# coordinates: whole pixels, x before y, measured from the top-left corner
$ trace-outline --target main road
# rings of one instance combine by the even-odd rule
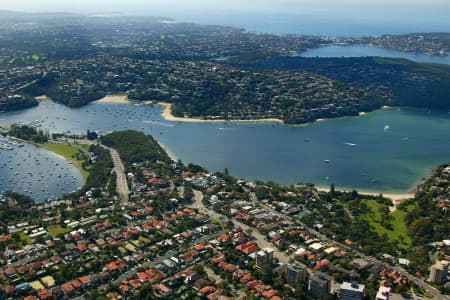
[[[104,145],[100,145],[104,148],[110,151],[111,157],[113,161],[114,165],[114,169],[113,169],[117,176],[116,177],[116,184],[117,192],[122,200],[123,200],[125,204],[128,202],[129,198],[129,193],[130,193],[125,173],[125,169],[120,157],[119,153],[114,149],[106,146]]]
[[[116,191],[125,204],[129,201],[129,194],[130,192],[128,187],[128,183],[126,178],[125,169],[120,157],[119,153],[114,149],[110,147],[100,144],[103,148],[109,151],[114,165],[113,171],[116,173]],[[84,152],[87,151],[83,148],[78,146],[77,144],[87,144],[91,145],[93,144],[97,144],[97,142],[85,139],[79,140],[67,139],[68,143],[74,145]]]
[[[210,216],[211,217],[219,220],[224,219],[232,221],[234,225],[240,227],[247,232],[251,228],[251,234],[256,240],[256,242],[260,248],[270,248],[274,249],[274,255],[281,263],[288,264],[289,262],[289,256],[285,253],[280,251],[275,247],[268,241],[267,241],[266,237],[253,228],[245,224],[234,219],[231,219],[223,215],[219,214],[212,210],[208,208],[206,208],[202,202],[203,198],[203,192],[196,190],[194,190],[194,202],[192,206],[202,212]]]

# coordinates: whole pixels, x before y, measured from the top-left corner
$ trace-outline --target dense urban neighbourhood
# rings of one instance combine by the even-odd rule
[[[83,189],[64,198],[43,203],[34,203],[32,199],[15,193],[7,193],[1,198],[0,211],[2,218],[0,245],[2,251],[0,277],[2,298],[36,297],[40,299],[62,298],[111,299],[187,299],[331,299],[344,298],[349,293],[356,293],[355,299],[373,299],[377,296],[414,293],[444,298],[447,289],[442,271],[448,269],[449,250],[447,210],[450,196],[449,183],[450,168],[448,164],[439,166],[429,180],[419,187],[416,197],[400,205],[396,210],[408,212],[402,221],[408,229],[403,239],[380,234],[379,229],[364,218],[366,213],[385,214],[386,221],[378,225],[397,231],[397,224],[390,224],[392,202],[382,196],[365,196],[355,191],[346,193],[336,191],[320,192],[311,184],[281,185],[271,182],[249,182],[231,177],[226,169],[223,173],[211,173],[199,166],[172,161],[153,137],[131,130],[111,133],[100,138],[104,144],[117,150],[123,160],[130,193],[128,201],[123,201],[117,193],[108,151],[94,144],[89,149],[93,162],[87,184]],[[65,140],[59,135],[58,142]]]
[[[444,110],[450,110],[450,100],[448,96],[450,89],[450,70],[449,66],[431,64],[417,63],[404,59],[373,57],[341,58],[314,58],[292,57],[280,57],[264,58],[260,56],[235,57],[231,62],[249,67],[253,67],[262,70],[282,69],[284,70],[307,71],[322,75],[337,81],[360,87],[376,95],[383,94],[386,105],[402,106]]]

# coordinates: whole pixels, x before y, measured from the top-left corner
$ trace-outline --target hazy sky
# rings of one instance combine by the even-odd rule
[[[119,12],[133,14],[173,17],[177,18],[195,15],[209,15],[218,13],[267,14],[314,15],[325,15],[345,19],[359,19],[381,21],[395,21],[413,25],[416,22],[449,23],[450,9],[450,0],[0,0],[0,9],[36,12],[43,12],[47,11],[56,12],[96,13],[109,12]]]
[[[425,7],[437,7],[450,10],[450,0],[277,0],[163,0],[0,0],[0,9],[4,9],[34,11],[63,11],[84,12],[113,11],[117,10],[124,11],[133,12],[145,10],[159,12],[163,12],[168,10],[175,11],[190,11],[194,10],[217,11],[270,12],[294,12],[315,13],[330,11],[334,8],[341,8],[345,7],[348,9],[375,7],[387,9],[392,8],[414,8],[419,9]]]

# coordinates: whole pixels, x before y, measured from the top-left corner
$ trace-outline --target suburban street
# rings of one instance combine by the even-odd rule
[[[118,285],[124,281],[133,278],[137,273],[137,269],[140,268],[148,269],[148,268],[156,266],[164,260],[176,256],[177,252],[176,250],[169,250],[165,255],[159,256],[151,261],[144,262],[140,265],[134,267],[121,275],[116,279],[108,284],[105,284],[98,287],[98,290],[104,290],[111,286]],[[221,235],[228,232],[228,230],[221,230],[221,231],[211,234],[206,235],[191,242],[190,245],[191,246],[198,244]]]
[[[231,219],[223,215],[217,213],[205,207],[202,202],[203,197],[203,193],[200,191],[194,190],[194,200],[193,207],[194,207],[207,214],[211,217],[219,220],[223,220],[223,219],[232,221],[234,225],[240,227],[245,231],[252,230],[252,235],[256,240],[256,242],[260,248],[274,248],[274,255],[280,262],[284,264],[288,264],[289,260],[289,256],[283,252],[280,251],[275,247],[268,241],[267,241],[265,237],[255,229],[243,223],[233,219]]]
[[[370,262],[380,264],[387,268],[391,268],[415,283],[421,288],[432,295],[436,299],[450,299],[450,297],[441,294],[440,291],[433,287],[423,280],[410,274],[402,268],[390,265],[373,257],[364,254],[348,246],[336,241],[330,239],[313,229],[308,227],[302,222],[296,219],[296,221],[311,233],[319,238],[323,241],[337,245],[347,250],[355,253],[362,258]],[[235,225],[240,227],[247,231],[250,227],[236,220],[230,219],[223,215],[217,213],[205,207],[202,202],[203,194],[201,191],[194,190],[194,197],[195,201],[192,207],[194,207],[216,219],[222,219],[231,220]],[[280,251],[275,247],[261,234],[257,230],[252,228],[252,236],[256,238],[258,246],[261,248],[269,247],[275,249],[275,257],[282,263],[288,264],[289,260],[289,256],[285,253]],[[291,224],[295,223],[291,219],[291,218],[280,213],[274,210],[269,209],[270,212],[281,217]],[[250,192],[250,199],[254,202],[257,200],[254,194]],[[316,192],[313,194],[319,199],[320,195]]]

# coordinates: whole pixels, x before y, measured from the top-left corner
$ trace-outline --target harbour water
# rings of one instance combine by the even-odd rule
[[[450,65],[450,56],[441,57],[437,56],[432,56],[424,54],[419,54],[408,52],[398,51],[365,45],[349,45],[345,46],[335,45],[330,45],[322,47],[311,49],[299,55],[303,57],[352,57],[375,56],[397,58],[405,58],[417,62],[434,63]]]
[[[84,133],[88,129],[104,133],[115,130],[134,129],[151,134],[165,145],[173,155],[186,163],[193,163],[201,165],[212,171],[222,171],[227,167],[232,175],[250,180],[272,180],[279,183],[292,184],[299,182],[311,182],[321,186],[329,186],[332,182],[338,187],[385,193],[403,193],[409,191],[423,178],[429,176],[431,169],[439,164],[450,160],[450,114],[446,112],[438,112],[408,109],[386,109],[370,113],[365,116],[334,119],[299,127],[292,127],[274,123],[190,123],[165,121],[161,116],[162,108],[149,105],[119,104],[92,104],[76,110],[47,100],[34,108],[0,115],[0,122],[7,124],[18,123],[26,123],[30,120],[40,120],[41,128],[54,132]],[[1,155],[0,164],[7,163],[7,158]]]
[[[27,195],[31,197],[38,202],[60,197],[65,194],[69,193],[80,188],[84,183],[83,177],[76,167],[63,158],[43,148],[35,146],[31,144],[17,142],[7,138],[2,138],[0,145],[7,145],[0,148],[0,194],[7,190],[14,191]]]

